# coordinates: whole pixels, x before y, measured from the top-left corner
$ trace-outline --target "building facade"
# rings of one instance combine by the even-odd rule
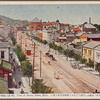
[[[39,30],[42,30],[42,25],[41,20],[40,22],[38,18],[35,18],[35,20],[34,18],[30,24],[30,31],[32,31],[37,30],[35,31]]]
[[[96,63],[100,63],[100,45],[99,45],[95,47],[94,50],[94,62]]]
[[[92,41],[92,40],[87,43],[83,45],[82,53],[83,52],[82,54],[83,58],[87,59],[88,61],[90,57],[91,60],[94,60],[94,51],[93,51],[96,46],[100,45],[100,42],[96,41]]]

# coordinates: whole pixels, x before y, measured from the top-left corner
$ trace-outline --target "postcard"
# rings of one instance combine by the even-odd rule
[[[77,98],[81,99],[90,98],[100,98],[100,40],[100,2],[93,2],[79,1],[81,2],[73,1],[58,1],[60,2],[55,1],[49,2],[51,1],[18,1],[10,2],[12,1],[7,2],[1,1],[0,4],[0,99],[7,98],[17,98],[34,99],[32,98],[47,99],[69,99],[67,98],[73,99]]]

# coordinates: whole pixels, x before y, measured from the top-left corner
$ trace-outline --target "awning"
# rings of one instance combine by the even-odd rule
[[[59,39],[68,39],[65,37],[59,37]]]

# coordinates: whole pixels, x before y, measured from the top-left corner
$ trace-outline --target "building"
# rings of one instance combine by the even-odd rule
[[[38,36],[39,39],[49,41],[51,39],[52,35],[52,31],[50,30],[42,30],[44,31],[39,31]]]
[[[30,24],[30,31],[32,31],[37,30],[35,31],[39,30],[42,30],[42,25],[41,21],[37,18],[35,18],[35,20],[34,18]]]
[[[85,32],[80,32],[76,34],[74,41],[76,42],[80,42],[87,41],[87,37]]]
[[[55,28],[55,22],[49,22],[47,23],[42,23],[42,29]]]
[[[91,60],[94,60],[94,52],[93,51],[96,46],[100,45],[100,42],[96,41],[94,41],[90,40],[90,41],[83,45],[82,54],[83,58],[87,59],[88,61],[90,57]]]
[[[7,45],[0,41],[0,59],[7,61],[11,60],[9,59],[10,53],[10,46]]]
[[[99,45],[95,47],[94,50],[94,60],[95,64],[98,63],[100,63],[100,45]]]
[[[77,42],[90,41],[88,40],[100,41],[100,34],[86,34],[86,32],[78,32],[80,33],[76,34],[74,41]]]
[[[55,23],[55,26],[57,30],[60,30],[60,27],[61,25],[58,19]]]
[[[11,63],[8,62],[3,60],[0,60],[1,61],[0,66],[0,77],[8,81],[9,81],[10,72],[11,74],[12,72],[12,67]]]
[[[87,23],[85,24],[83,24],[83,31],[87,32],[88,33],[95,33],[97,29],[95,29],[97,28],[92,25]]]
[[[80,32],[82,30],[79,28],[72,28],[72,30],[75,34],[75,32]]]

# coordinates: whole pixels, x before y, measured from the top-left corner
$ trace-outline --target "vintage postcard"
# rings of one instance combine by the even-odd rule
[[[0,2],[0,99],[5,98],[46,98],[72,98],[70,99],[77,98],[100,98],[100,39],[100,2],[70,2],[53,1],[53,2],[48,1],[40,2],[36,1],[32,2],[22,1],[9,2]]]

